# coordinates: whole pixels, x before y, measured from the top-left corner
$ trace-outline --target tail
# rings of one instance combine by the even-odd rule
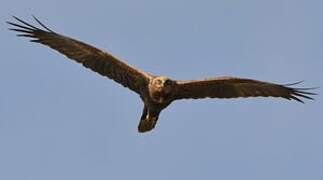
[[[150,118],[148,119],[141,119],[139,124],[138,126],[138,130],[140,133],[144,133],[149,131],[153,129],[154,129],[155,126],[157,122],[157,118]]]
[[[146,107],[145,107],[142,114],[140,122],[138,126],[138,132],[143,133],[147,132],[153,129],[154,129],[154,128],[156,124],[158,119],[159,113],[153,113],[149,111],[148,112]]]

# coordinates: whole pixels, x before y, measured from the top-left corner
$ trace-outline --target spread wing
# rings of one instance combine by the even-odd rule
[[[317,95],[307,91],[314,88],[294,88],[290,86],[295,85],[300,83],[300,82],[292,84],[282,85],[249,79],[243,79],[231,77],[221,77],[207,80],[187,81],[177,81],[177,85],[173,97],[175,99],[184,99],[191,98],[195,99],[202,98],[227,98],[250,97],[260,97],[258,96],[267,97],[280,97],[291,100],[291,99],[304,103],[300,98],[313,99],[310,95]]]
[[[28,37],[32,39],[32,42],[40,43],[58,51],[63,54],[69,58],[74,60],[82,64],[86,67],[121,84],[122,85],[140,94],[140,89],[143,85],[143,83],[147,83],[150,75],[136,69],[130,66],[108,53],[89,45],[79,41],[59,34],[51,30],[41,23],[38,19],[34,17],[35,20],[41,25],[43,29],[33,26],[22,20],[14,16],[13,17],[20,23],[6,22],[14,27],[9,29],[20,33],[16,36]]]

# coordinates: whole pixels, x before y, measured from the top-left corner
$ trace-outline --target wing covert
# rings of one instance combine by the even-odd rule
[[[208,79],[204,80],[188,81],[177,81],[177,85],[173,97],[175,99],[187,99],[210,98],[227,98],[250,97],[279,97],[291,100],[292,99],[303,103],[304,102],[299,98],[312,99],[311,95],[317,95],[314,93],[306,91],[314,88],[294,88],[290,86],[295,85],[301,82],[291,84],[281,85],[272,83],[259,81],[250,79],[245,79],[230,77],[219,77],[221,78]]]
[[[150,75],[146,73],[134,68],[108,53],[98,49],[98,48],[89,45],[82,42],[59,34],[51,30],[41,23],[38,19],[34,17],[35,20],[41,25],[43,29],[33,26],[22,20],[14,16],[13,17],[20,23],[6,22],[14,27],[9,29],[18,32],[17,36],[26,37],[31,38],[31,42],[40,43],[49,47],[63,54],[67,57],[74,60],[88,68],[119,83],[120,84],[140,94],[140,89],[144,84],[148,82]]]

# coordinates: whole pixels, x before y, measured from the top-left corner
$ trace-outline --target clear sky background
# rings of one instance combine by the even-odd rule
[[[162,180],[169,179],[274,180],[323,180],[323,104],[321,95],[315,96],[316,100],[303,103],[271,98],[261,98],[226,100],[190,100],[176,102],[162,112],[155,131],[145,134],[136,133],[143,105],[136,94],[97,74],[90,71],[43,46],[15,37],[14,33],[7,30],[8,26],[5,21],[12,20],[11,14],[32,22],[32,13],[54,30],[104,49],[138,68],[154,74],[169,76],[176,79],[198,79],[207,77],[228,75],[251,78],[279,83],[287,83],[305,80],[304,87],[323,86],[323,0],[219,0],[207,1],[165,0],[161,1],[141,0],[107,0],[103,1],[58,0],[54,1],[34,0],[23,1],[13,0],[2,0],[0,8],[0,38],[1,42],[0,81],[0,180],[39,180],[138,179],[142,180],[151,179]]]

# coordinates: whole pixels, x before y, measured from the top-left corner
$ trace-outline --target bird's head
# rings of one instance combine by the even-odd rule
[[[166,90],[167,92],[167,89],[171,88],[174,83],[172,80],[167,77],[163,76],[159,76],[159,77],[154,78],[152,82],[153,86],[157,89],[159,89],[164,91]]]
[[[159,102],[164,101],[169,96],[173,89],[173,87],[175,83],[176,82],[172,80],[167,77],[163,76],[159,76],[155,78],[151,81],[150,88],[150,92],[152,96],[153,99]]]

